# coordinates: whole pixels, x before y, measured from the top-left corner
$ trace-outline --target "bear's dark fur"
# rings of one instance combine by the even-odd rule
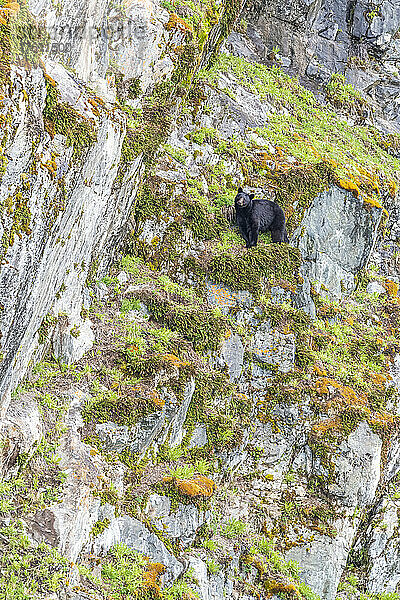
[[[280,206],[273,201],[261,199],[255,199],[253,194],[246,194],[240,186],[235,199],[236,221],[240,232],[246,243],[246,247],[249,248],[257,245],[258,237],[259,233],[271,232],[272,241],[277,243],[288,242],[288,238],[285,225],[285,217],[284,212]]]

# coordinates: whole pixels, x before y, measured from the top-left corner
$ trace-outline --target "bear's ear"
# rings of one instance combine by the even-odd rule
[[[238,193],[243,193],[243,190],[240,186],[238,189]]]
[[[250,194],[249,196],[250,200],[254,199],[255,195],[256,194]]]

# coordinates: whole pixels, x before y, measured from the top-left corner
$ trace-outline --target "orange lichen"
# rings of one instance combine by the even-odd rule
[[[350,191],[358,198],[360,194],[360,190],[358,186],[352,181],[348,179],[340,179],[338,183],[340,187],[348,191]]]
[[[100,113],[98,109],[98,104],[94,99],[90,98],[87,99],[88,103],[92,106],[92,112],[97,116],[99,116]]]
[[[190,362],[184,361],[183,362],[180,358],[173,354],[167,353],[169,354],[162,355],[165,360],[165,361],[178,368],[188,366],[190,365]]]
[[[158,408],[163,408],[165,404],[165,399],[161,397],[159,393],[155,390],[151,390],[153,391],[150,391],[149,396],[153,404]]]
[[[57,85],[57,84],[54,79],[50,77],[46,72],[44,75],[44,76],[46,80],[51,86],[56,87]]]
[[[162,563],[149,563],[143,575],[143,587],[147,590],[151,590],[159,594],[160,590],[160,579],[161,575],[165,572],[166,568]]]
[[[41,165],[42,167],[47,169],[52,177],[54,177],[56,174],[57,168],[57,164],[54,158],[53,157],[50,159],[45,163],[41,163]]]
[[[383,286],[386,290],[388,295],[394,297],[398,297],[399,285],[393,281],[388,279],[387,280],[383,282]]]
[[[370,196],[363,196],[363,200],[364,204],[378,208],[383,208],[382,205],[377,199]]]
[[[15,2],[8,2],[0,8],[0,24],[5,25],[7,25],[9,19],[19,13],[20,9],[20,7],[19,3]]]
[[[328,396],[324,403],[325,410],[333,411],[334,416],[339,415],[343,422],[348,420],[354,411],[359,415],[368,419],[371,413],[368,403],[368,396],[363,392],[357,391],[348,386],[342,384],[331,378],[321,377],[316,382],[316,392],[321,396]],[[317,427],[316,431],[317,435],[319,431],[323,432],[324,426],[322,421],[320,428]],[[332,428],[327,422],[326,428]]]
[[[339,429],[341,425],[341,420],[337,417],[335,418],[325,419],[314,425],[312,429],[313,432],[316,437],[321,437],[325,435],[330,432],[335,431]]]
[[[385,384],[387,380],[387,378],[383,375],[380,373],[370,373],[370,380],[376,385],[382,388],[385,388]]]
[[[395,198],[397,193],[398,186],[395,181],[391,180],[389,186],[389,192],[392,198]]]
[[[225,306],[235,306],[236,302],[237,294],[231,292],[225,288],[217,285],[211,285],[211,291],[215,298],[215,300],[218,304],[222,304]]]
[[[372,414],[368,421],[368,423],[372,426],[378,427],[384,429],[390,426],[394,423],[396,419],[394,415],[385,411],[380,411]]]
[[[204,497],[210,497],[215,489],[215,483],[210,479],[204,476],[199,476],[192,479],[176,479],[175,484],[177,488],[182,494],[193,497],[203,496]]]
[[[164,25],[165,29],[169,31],[176,29],[184,33],[193,32],[192,28],[185,20],[180,17],[175,13],[170,13],[169,21]]]
[[[292,597],[300,597],[300,594],[297,588],[291,583],[278,582],[274,580],[270,579],[265,583],[265,589],[269,597],[277,593],[283,593]]]

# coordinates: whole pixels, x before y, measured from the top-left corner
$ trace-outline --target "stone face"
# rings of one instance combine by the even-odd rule
[[[3,394],[21,378],[37,344],[38,334],[43,320],[57,301],[55,316],[62,312],[70,316],[71,328],[75,322],[82,328],[81,338],[65,338],[62,346],[67,347],[65,356],[67,360],[76,359],[91,342],[88,324],[81,324],[80,315],[83,299],[82,292],[90,265],[96,253],[102,251],[110,238],[110,226],[116,227],[123,222],[132,204],[131,192],[110,202],[113,183],[116,175],[125,128],[124,118],[116,112],[111,120],[105,111],[98,117],[91,112],[91,104],[85,101],[85,89],[76,82],[60,65],[49,71],[57,80],[61,94],[80,95],[78,108],[92,117],[97,127],[97,142],[85,152],[81,160],[71,162],[72,148],[67,146],[64,137],[56,134],[53,141],[44,130],[42,114],[45,97],[45,81],[41,69],[34,69],[29,73],[15,68],[13,75],[15,101],[25,88],[29,97],[29,103],[23,103],[21,111],[17,112],[10,100],[6,107],[11,116],[9,128],[13,133],[8,150],[10,167],[6,170],[0,185],[0,195],[4,198],[21,192],[20,175],[34,168],[38,174],[30,175],[29,190],[26,194],[27,209],[31,214],[31,233],[16,238],[13,246],[8,248],[6,254],[7,264],[2,266],[0,273],[0,299],[5,308],[0,321],[4,358],[1,364],[1,389]],[[54,177],[44,165],[51,159],[51,153],[56,153],[57,173]],[[44,196],[55,199],[54,214],[43,200]],[[140,171],[140,160],[133,169],[132,176]],[[58,182],[61,176],[65,177],[63,192]],[[32,154],[25,151],[33,145],[38,148]],[[11,227],[5,220],[1,227]],[[71,269],[74,262],[77,268]]]
[[[294,364],[295,342],[295,338],[293,334],[283,334],[273,329],[267,321],[258,327],[254,336],[251,347],[254,357],[262,363],[270,365],[276,365],[280,371],[284,373],[290,371]]]
[[[158,79],[171,72],[170,64],[159,61],[164,31],[163,25],[168,21],[168,13],[159,6],[157,2],[134,0],[125,7],[118,5],[109,6],[104,0],[81,0],[72,6],[62,1],[57,6],[46,0],[33,0],[28,4],[32,13],[40,19],[44,19],[50,36],[47,53],[56,61],[75,65],[79,77],[85,81],[90,81],[99,93],[113,99],[113,92],[107,84],[106,71],[111,57],[118,66],[118,70],[128,79],[139,79],[144,91]]]
[[[145,513],[158,529],[163,531],[164,535],[170,539],[179,541],[182,548],[189,546],[193,543],[198,529],[205,522],[206,514],[193,505],[185,505],[179,504],[177,510],[171,511],[171,502],[169,498],[156,494],[152,494],[148,499]]]
[[[42,510],[38,510],[26,519],[27,529],[32,538],[38,542],[45,542],[55,546],[62,553],[74,562],[87,542],[93,524],[99,519],[100,499],[93,496],[92,489],[97,486],[99,479],[105,478],[107,472],[111,475],[113,483],[117,489],[122,487],[122,473],[121,468],[109,468],[100,456],[87,445],[82,443],[79,431],[83,424],[81,413],[81,407],[87,396],[78,390],[70,391],[69,398],[70,402],[65,421],[66,431],[61,438],[57,453],[59,460],[58,464],[67,476],[63,486],[63,500],[59,503],[54,503]]]
[[[341,298],[343,291],[349,292],[354,289],[354,276],[368,259],[374,247],[377,228],[381,218],[382,210],[374,207],[366,207],[362,201],[354,198],[350,193],[338,188],[332,188],[323,192],[315,199],[303,218],[303,222],[293,236],[302,254],[303,260],[303,272],[311,283],[315,282],[316,289],[320,291],[327,290],[334,296]]]
[[[183,426],[195,387],[193,379],[190,379],[185,387],[182,404],[172,393],[165,393],[165,404],[161,410],[152,413],[145,417],[134,426],[129,441],[129,446],[134,453],[143,454],[151,445],[154,441],[158,444],[164,443],[167,438],[170,446],[180,445],[185,433]]]
[[[369,527],[365,538],[368,545],[368,555],[371,562],[371,568],[368,574],[367,581],[367,588],[369,592],[376,593],[393,593],[397,591],[400,580],[400,573],[399,562],[400,558],[398,529],[399,521],[398,513],[399,509],[399,501],[386,498],[379,503],[374,512],[373,526]]]
[[[167,567],[167,571],[163,578],[166,582],[170,582],[178,577],[183,572],[183,566],[167,549],[157,536],[146,528],[140,521],[134,518],[124,515],[114,520],[108,529],[97,537],[94,543],[94,551],[98,554],[105,554],[111,546],[117,543],[123,544],[149,557],[152,561],[161,563]]]
[[[206,426],[201,424],[197,424],[194,429],[189,443],[189,448],[193,448],[198,447],[200,448],[204,446],[208,443],[207,432]]]
[[[296,334],[275,330],[248,290],[233,291],[222,284],[206,281],[207,300],[240,327],[222,345],[220,352],[200,358],[212,368],[223,369],[249,404],[247,420],[237,415],[240,442],[216,452],[209,423],[186,421],[195,389],[195,379],[189,379],[180,394],[172,392],[163,372],[158,383],[164,403],[130,428],[110,422],[94,425],[104,451],[117,454],[128,448],[148,465],[146,491],[132,489],[137,501],[127,508],[124,487],[128,470],[107,463],[97,451],[82,442],[81,407],[89,396],[77,389],[67,391],[69,406],[58,452],[59,464],[66,475],[62,500],[26,516],[26,529],[33,541],[51,543],[73,562],[87,552],[103,557],[114,544],[121,543],[168,567],[163,581],[168,585],[188,567],[193,568],[200,600],[256,600],[253,596],[233,590],[240,574],[250,585],[259,577],[255,567],[241,571],[239,558],[248,539],[219,540],[228,550],[218,572],[212,574],[206,549],[192,543],[203,524],[214,527],[216,515],[201,502],[184,504],[155,492],[162,446],[183,447],[184,459],[196,463],[197,458],[219,465],[217,489],[226,504],[216,506],[224,519],[242,519],[254,534],[279,522],[285,504],[293,498],[308,509],[316,499],[329,500],[335,511],[331,524],[337,535],[324,534],[322,527],[303,528],[286,557],[299,562],[302,577],[323,600],[333,600],[351,549],[363,551],[372,565],[363,582],[370,593],[395,592],[400,582],[397,493],[388,494],[400,470],[400,442],[396,431],[386,443],[363,421],[331,451],[332,474],[310,441],[310,432],[320,414],[309,397],[298,401],[288,397],[273,406],[267,391],[276,372],[286,382],[295,370]],[[51,0],[31,0],[32,10],[46,20],[51,37],[45,70],[57,82],[60,98],[96,124],[98,140],[77,159],[62,135],[48,136],[43,122],[46,88],[42,70],[13,67],[11,97],[5,99],[8,165],[0,189],[2,203],[21,192],[28,202],[33,232],[16,235],[1,264],[0,277],[2,376],[2,467],[6,478],[18,473],[17,453],[33,453],[47,426],[36,403],[28,393],[19,400],[11,397],[11,390],[23,376],[41,337],[47,339],[56,357],[69,364],[83,357],[93,344],[90,320],[81,317],[92,301],[84,285],[93,264],[104,274],[123,236],[144,170],[141,155],[132,163],[124,179],[116,181],[125,129],[125,117],[116,104],[115,75],[107,73],[111,58],[124,87],[131,84],[147,92],[173,72],[175,61],[165,54],[168,41],[178,50],[184,39],[182,31],[166,32],[170,13],[151,0],[133,0],[120,7],[101,0],[80,0],[72,6]],[[236,55],[272,65],[271,50],[280,66],[314,87],[328,82],[333,71],[344,73],[373,102],[384,131],[395,131],[400,121],[399,41],[395,39],[400,23],[398,2],[386,0],[375,9],[365,0],[261,0],[246,6],[247,36],[235,30],[225,46]],[[339,298],[354,290],[355,276],[372,257],[381,275],[398,276],[399,207],[390,205],[388,247],[373,251],[382,212],[334,185],[313,200],[291,242],[300,248],[303,258],[303,283],[295,301],[314,318],[316,314],[311,289]],[[183,154],[182,162],[171,157],[150,167],[172,194],[185,193],[190,177],[206,195],[212,188],[204,174],[207,168],[221,166],[222,160],[213,143],[198,145],[186,136],[194,127],[215,128],[226,138],[233,138],[254,148],[265,146],[272,158],[267,167],[275,168],[276,149],[253,130],[265,126],[272,113],[288,114],[239,84],[232,76],[220,75],[221,91],[207,87],[207,111],[199,109],[193,122],[183,110],[168,141]],[[159,252],[171,228],[180,225],[175,248],[179,261],[211,251],[209,241],[198,241],[191,230],[181,226],[182,213],[135,222],[136,239]],[[224,156],[225,181],[243,185],[244,170],[234,156]],[[69,27],[68,63],[77,66],[73,74],[60,65],[61,47],[56,45]],[[99,484],[117,488],[117,508],[92,494]],[[269,291],[272,304],[292,303],[292,292],[276,285]],[[125,317],[139,326],[154,318],[143,305]],[[82,79],[106,101],[97,115]],[[400,359],[396,355],[389,366],[393,385],[400,389]],[[98,300],[112,301],[113,292],[100,282],[94,291]],[[108,519],[111,524],[96,538],[90,533],[95,522]],[[323,498],[310,495],[309,486],[315,479],[323,483]],[[3,209],[0,234],[9,233],[12,217]],[[87,600],[88,594],[62,591],[60,599]],[[143,108],[141,93],[137,98],[124,98],[133,110]],[[212,418],[223,400],[216,395],[207,410]],[[175,264],[164,264],[164,273],[176,267],[178,283],[188,281]],[[383,294],[386,289],[375,282],[366,288],[369,294]],[[129,282],[129,274],[115,270],[121,289]],[[399,414],[398,398],[394,396],[387,408]],[[370,60],[370,53],[380,57],[378,72]],[[123,296],[139,289],[130,285],[121,292]],[[56,320],[47,331],[46,316]],[[29,172],[29,186],[21,183]],[[298,167],[292,156],[287,163]]]
[[[352,507],[357,506],[364,507],[369,505],[373,500],[380,477],[380,466],[382,442],[379,436],[373,432],[367,423],[363,421],[354,432],[349,435],[348,439],[339,446],[338,451],[333,460],[335,464],[335,482],[329,486],[329,491],[338,498],[343,506]]]
[[[236,334],[231,336],[222,344],[221,355],[222,359],[227,366],[229,375],[232,380],[236,380],[240,377],[243,366],[244,348],[241,340],[239,336]]]
[[[69,365],[76,361],[80,360],[92,347],[94,342],[94,334],[89,320],[80,321],[79,324],[75,323],[73,327],[63,331],[56,335],[53,344],[54,356]]]
[[[356,507],[361,509],[370,506],[374,498],[379,481],[382,442],[378,436],[374,434],[366,422],[361,422],[355,431],[350,434],[347,440],[340,445],[332,459],[335,466],[334,477],[334,482],[328,485],[329,492],[336,500],[342,511],[342,516],[335,521],[336,536],[332,539],[327,536],[319,536],[313,540],[311,545],[290,549],[287,554],[288,558],[298,561],[301,566],[301,576],[314,591],[326,600],[333,600],[356,533],[359,517],[354,517]],[[317,475],[319,470],[314,457],[314,468]]]
[[[386,289],[380,284],[379,283],[374,281],[375,282],[372,282],[368,283],[366,290],[367,293],[372,294],[381,294],[386,293]]]
[[[344,0],[323,0],[317,3],[307,0],[271,0],[260,0],[246,5],[243,15],[247,22],[247,36],[235,34],[230,36],[226,44],[234,52],[260,62],[271,60],[273,48],[279,48],[279,54],[274,57],[277,63],[280,55],[289,59],[279,63],[293,75],[298,75],[308,85],[323,84],[328,82],[332,73],[345,73],[350,83],[360,90],[377,110],[378,114],[391,121],[398,132],[400,126],[399,97],[399,70],[400,58],[397,34],[400,24],[400,9],[396,0],[389,0],[374,4],[365,0],[355,0],[350,4]],[[379,66],[375,60],[379,56]]]
[[[318,595],[325,600],[331,600],[335,598],[338,585],[343,571],[346,565],[347,556],[351,546],[350,542],[355,532],[355,528],[353,528],[349,522],[345,522],[339,530],[334,542],[326,538],[320,538],[318,535],[312,542],[311,552],[308,548],[296,548],[289,550],[286,556],[292,560],[298,561],[301,566],[300,576],[311,588]]]

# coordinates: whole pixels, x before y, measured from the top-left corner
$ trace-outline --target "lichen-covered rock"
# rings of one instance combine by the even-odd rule
[[[293,334],[282,334],[273,330],[267,321],[257,328],[256,332],[252,341],[252,353],[257,360],[268,365],[276,365],[281,372],[289,372],[293,367],[294,363],[295,343],[295,339]]]

